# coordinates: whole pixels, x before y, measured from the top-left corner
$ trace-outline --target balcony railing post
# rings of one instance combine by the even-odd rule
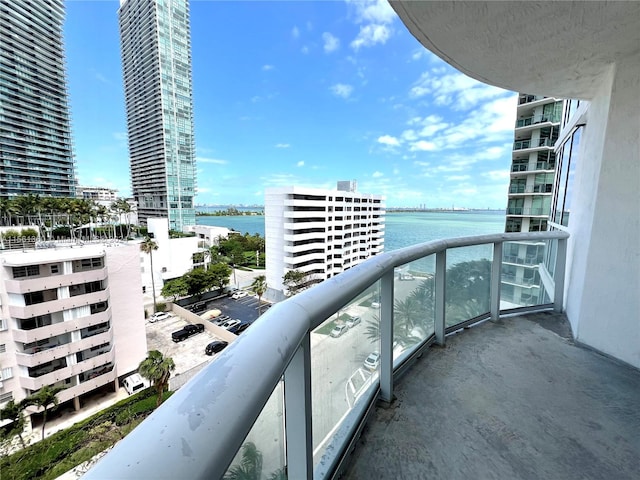
[[[554,311],[560,313],[563,311],[563,307],[564,285],[566,265],[567,243],[567,239],[558,239],[556,262],[554,273]]]
[[[294,356],[286,369],[284,377],[285,429],[288,478],[296,478],[312,480],[313,476],[312,410],[311,405],[311,371],[310,348],[310,334],[307,332]]]
[[[381,297],[380,340],[381,344],[380,369],[380,397],[384,402],[391,403],[393,396],[393,327],[394,281],[394,271],[392,270],[381,277]]]
[[[436,339],[436,343],[441,346],[445,346],[445,306],[446,272],[446,251],[440,251],[436,253],[435,293],[435,323],[434,328]]]
[[[498,321],[500,316],[500,296],[501,284],[502,262],[502,242],[496,242],[493,246],[493,258],[491,274],[491,302],[490,307],[491,317],[492,321]]]

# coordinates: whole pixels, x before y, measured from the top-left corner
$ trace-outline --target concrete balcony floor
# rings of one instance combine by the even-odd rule
[[[395,385],[397,399],[389,408],[377,407],[359,440],[343,479],[361,479],[637,479],[640,471],[640,371],[573,344],[566,316],[550,313],[538,313],[502,319],[499,323],[487,322],[447,338],[447,348],[432,347]]]

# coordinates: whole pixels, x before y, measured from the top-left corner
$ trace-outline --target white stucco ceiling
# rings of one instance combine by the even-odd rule
[[[615,1],[611,2],[579,1],[508,2],[391,0],[390,3],[412,34],[428,49],[464,73],[483,82],[511,90],[567,98],[592,98],[601,76],[611,65],[640,50],[640,1]]]

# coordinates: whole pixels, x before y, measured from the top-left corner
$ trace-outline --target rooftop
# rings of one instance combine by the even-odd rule
[[[437,478],[442,479],[478,478],[525,479],[552,478],[572,479],[635,478],[640,470],[640,371],[574,344],[565,315],[546,312],[501,319],[498,323],[487,322],[449,337],[445,348],[433,348],[413,365],[394,389],[396,399],[389,408],[377,407],[358,442],[345,478],[353,480],[374,478],[395,479]]]

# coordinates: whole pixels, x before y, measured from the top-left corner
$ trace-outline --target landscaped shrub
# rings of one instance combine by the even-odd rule
[[[131,428],[154,410],[156,404],[155,391],[151,388],[147,388],[84,420],[77,423],[65,430],[56,433],[45,439],[0,460],[1,480],[44,479],[55,479],[63,473],[88,460],[112,444],[114,436],[104,435],[97,439],[95,433],[101,427],[106,428],[104,424],[109,424],[113,428],[119,428],[124,436]],[[173,392],[165,392],[165,398],[169,397]]]

